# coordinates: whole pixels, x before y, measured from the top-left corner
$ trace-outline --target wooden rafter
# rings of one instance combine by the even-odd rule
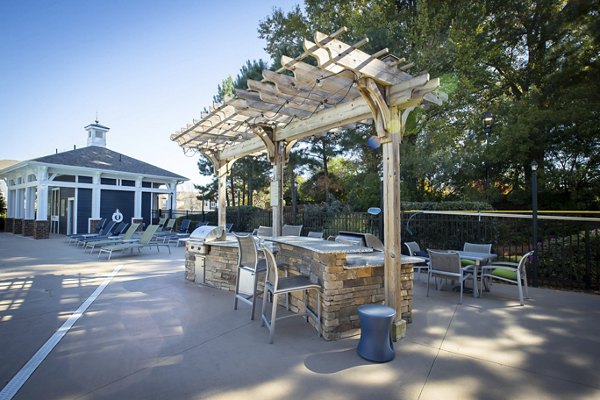
[[[312,41],[304,40],[305,53],[295,58],[281,56],[282,67],[278,71],[263,70],[263,81],[248,80],[248,90],[236,90],[236,95],[222,104],[213,105],[208,113],[172,135],[171,139],[185,149],[207,151],[219,154],[219,159],[234,159],[267,150],[264,143],[255,133],[257,127],[266,127],[274,131],[273,142],[282,140],[289,143],[317,133],[321,133],[367,119],[374,119],[383,129],[377,130],[381,134],[386,132],[389,114],[384,105],[400,107],[406,109],[425,103],[439,104],[445,100],[445,96],[435,92],[439,85],[439,80],[431,80],[427,74],[413,76],[405,71],[412,65],[405,60],[387,54],[387,48],[370,55],[360,49],[369,41],[365,39],[353,44],[346,44],[338,38],[347,30],[343,28],[330,35],[316,32]],[[304,61],[308,56],[317,60],[317,67]]]

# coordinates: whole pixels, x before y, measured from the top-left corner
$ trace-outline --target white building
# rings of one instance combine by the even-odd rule
[[[152,211],[159,208],[158,195],[167,195],[167,212],[176,208],[177,184],[188,180],[181,176],[106,148],[106,138],[109,128],[96,122],[85,127],[87,138],[87,147],[50,155],[18,163],[0,170],[0,177],[7,185],[7,216],[5,231],[47,239],[49,233],[73,234],[90,231],[102,217],[110,218],[117,208],[127,222],[133,221],[151,223]]]

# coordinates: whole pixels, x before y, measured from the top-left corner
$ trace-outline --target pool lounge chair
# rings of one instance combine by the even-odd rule
[[[95,235],[100,233],[102,229],[105,225],[107,221],[107,218],[103,218],[98,221],[98,222],[95,227],[95,231],[94,232],[84,233],[69,235],[66,237],[66,241],[69,245],[70,244],[77,242],[79,239],[85,235]]]
[[[139,238],[133,238],[133,236],[141,224],[137,223],[134,223],[129,226],[126,232],[122,235],[117,237],[100,240],[96,240],[87,242],[85,248],[90,248],[90,254],[92,254],[95,248],[100,248],[104,246],[116,244],[127,243],[134,242],[139,240]]]
[[[86,240],[96,237],[102,237],[106,238],[112,235],[112,232],[116,225],[115,221],[110,220],[106,224],[100,231],[99,233],[95,234],[85,234],[78,238],[74,242],[77,247],[81,244],[85,244]]]
[[[157,240],[161,240],[165,243],[173,241],[173,242],[177,242],[178,239],[181,238],[189,237],[190,233],[188,232],[191,223],[191,219],[183,219],[178,229],[169,233],[161,235],[157,233]]]
[[[87,238],[81,239],[78,241],[77,246],[81,245],[82,247],[87,248],[88,243],[96,241],[101,241],[114,238],[120,237],[124,235],[130,224],[123,222],[115,224],[112,230],[105,235],[99,235]]]
[[[99,252],[98,259],[102,253],[108,253],[108,259],[109,261],[114,251],[121,251],[130,250],[132,253],[134,249],[137,249],[140,253],[142,248],[147,247],[152,247],[156,246],[158,252],[160,246],[167,246],[170,255],[170,248],[168,244],[162,243],[157,242],[152,240],[154,235],[158,229],[158,225],[150,225],[144,232],[141,237],[139,241],[105,246],[101,248]]]

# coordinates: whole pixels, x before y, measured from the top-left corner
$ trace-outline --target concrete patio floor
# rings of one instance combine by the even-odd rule
[[[532,288],[525,307],[519,306],[515,287],[495,284],[490,292],[477,299],[465,294],[463,305],[458,305],[458,292],[432,290],[429,298],[425,297],[425,275],[415,281],[413,322],[407,326],[407,338],[395,343],[396,359],[379,365],[364,360],[355,353],[359,337],[327,342],[299,317],[279,322],[273,345],[268,344],[268,333],[258,320],[251,322],[248,306],[234,311],[232,293],[195,285],[184,280],[184,248],[172,248],[172,254],[147,250],[135,256],[117,254],[110,262],[65,244],[63,236],[40,240],[0,232],[0,391],[112,272],[120,266],[118,273],[19,389],[14,399],[449,399],[600,399],[600,296]]]

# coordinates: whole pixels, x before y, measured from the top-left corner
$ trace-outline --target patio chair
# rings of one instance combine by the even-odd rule
[[[272,235],[272,227],[264,226],[259,226],[259,227],[256,231],[256,236],[263,237],[271,237]]]
[[[134,249],[137,249],[140,253],[142,248],[147,247],[152,247],[156,246],[158,252],[159,250],[159,246],[166,246],[169,250],[170,254],[170,248],[168,244],[160,244],[155,241],[153,243],[152,239],[158,228],[158,225],[149,225],[146,229],[139,240],[135,242],[118,244],[105,246],[101,248],[98,254],[98,259],[103,252],[108,253],[108,257],[107,260],[110,260],[113,252],[117,251],[121,251],[130,250],[132,253]]]
[[[139,239],[134,239],[133,236],[136,232],[140,225],[139,223],[132,223],[124,234],[118,237],[94,241],[91,241],[86,244],[86,250],[89,246],[90,250],[90,254],[92,254],[95,248],[100,248],[103,246],[137,241]]]
[[[286,224],[282,226],[282,236],[300,236],[301,234],[302,229],[303,225],[290,225]]]
[[[490,254],[491,250],[492,244],[477,244],[473,243],[465,242],[463,247],[463,251],[468,252],[477,253],[481,253]],[[462,259],[461,262],[462,266],[474,265],[477,263],[472,260]]]
[[[308,276],[298,275],[280,278],[279,276],[277,263],[273,254],[267,247],[264,250],[267,266],[267,271],[265,279],[265,293],[263,296],[261,316],[261,327],[266,325],[269,332],[269,343],[273,343],[274,334],[277,320],[297,316],[305,316],[308,323],[308,317],[313,318],[318,335],[321,336],[321,303],[320,299],[321,285],[311,282]],[[304,312],[302,313],[287,315],[277,318],[278,297],[282,294],[286,295],[300,290],[303,294]],[[317,291],[316,307],[317,311],[316,314],[309,306],[307,292],[312,289]],[[267,302],[269,292],[272,296],[272,308],[270,317],[266,314]]]
[[[427,297],[429,297],[429,289],[431,277],[439,278],[458,279],[460,288],[460,299],[459,303],[462,304],[463,292],[463,284],[465,280],[472,276],[472,266],[462,266],[459,255],[453,252],[445,252],[429,250],[428,251],[430,262],[428,271],[427,288]]]
[[[421,250],[419,244],[413,241],[414,242],[403,242],[408,251],[408,255],[410,256],[424,258],[426,261],[422,263],[414,264],[413,269],[421,274],[423,271],[427,271],[429,268],[429,257],[427,252]]]
[[[307,237],[323,239],[324,235],[322,231],[321,232],[313,231],[309,231],[307,235]]]
[[[241,236],[234,233],[234,235],[237,239],[238,243],[238,271],[236,281],[234,303],[234,310],[237,310],[239,300],[252,306],[251,320],[254,320],[256,301],[257,296],[263,292],[258,292],[258,275],[266,271],[266,264],[264,258],[259,258],[258,254],[256,238],[251,235]],[[240,289],[244,277],[251,279],[251,288]]]
[[[524,304],[523,287],[525,293],[525,297],[528,298],[528,290],[526,270],[526,264],[529,259],[534,253],[534,251],[530,251],[521,257],[518,263],[500,261],[492,263],[482,267],[481,280],[483,285],[484,279],[488,279],[490,289],[493,279],[517,285],[520,304],[522,307]]]

